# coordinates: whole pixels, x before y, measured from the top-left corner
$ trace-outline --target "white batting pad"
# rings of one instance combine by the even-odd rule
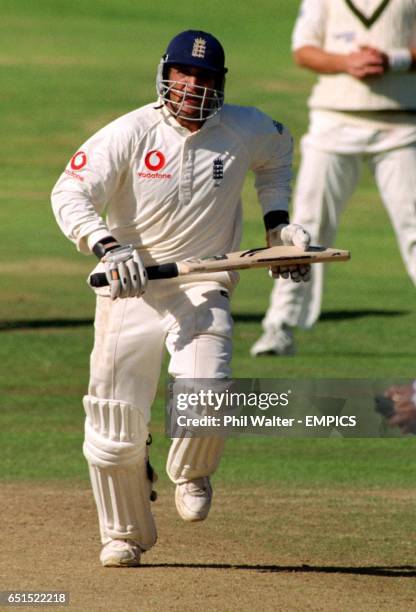
[[[168,456],[166,470],[169,477],[175,484],[181,484],[187,481],[213,474],[218,466],[224,447],[224,438],[209,436],[198,438],[183,438],[173,439]]]
[[[147,457],[146,441],[148,433],[144,420],[139,410],[130,404],[120,401],[100,399],[93,396],[85,396],[83,401],[86,414],[85,431],[84,454],[88,462],[92,487],[98,511],[102,542],[106,543],[112,539],[131,539],[137,541],[143,550],[147,550],[155,544],[157,537],[156,529],[150,507],[151,484],[148,478],[146,469]]]

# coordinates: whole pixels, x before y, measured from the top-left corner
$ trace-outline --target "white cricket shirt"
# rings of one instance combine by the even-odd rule
[[[410,0],[318,0],[303,0],[293,33],[292,46],[294,50],[310,45],[318,47],[330,53],[348,54],[359,49],[360,45],[367,45],[385,52],[397,49],[408,48],[416,45],[416,0]],[[354,111],[416,110],[416,72],[397,72],[387,71],[383,76],[358,79],[346,74],[321,74],[308,102],[311,109],[320,109]]]
[[[103,128],[88,140],[71,159],[52,192],[52,205],[58,223],[65,235],[76,244],[80,252],[89,253],[96,242],[111,233],[123,244],[132,244],[138,249],[146,264],[178,260],[195,256],[206,256],[238,249],[242,223],[241,192],[247,171],[254,170],[258,197],[264,214],[273,210],[287,210],[290,194],[293,141],[287,129],[255,108],[226,105],[213,117],[207,120],[199,131],[191,133],[180,125],[166,109],[150,104],[121,117]]]
[[[346,74],[320,75],[308,103],[311,110],[308,133],[303,139],[303,144],[310,144],[316,148],[332,152],[353,154],[358,153],[374,154],[400,147],[411,145],[416,142],[416,72],[398,73],[388,72],[382,76],[360,80]],[[396,48],[416,46],[416,0],[392,0],[384,4],[379,0],[351,0],[352,9],[345,0],[303,0],[292,36],[292,48],[296,50],[304,46],[315,46],[331,53],[350,53],[365,44],[387,51]],[[402,112],[413,108],[414,112]]]

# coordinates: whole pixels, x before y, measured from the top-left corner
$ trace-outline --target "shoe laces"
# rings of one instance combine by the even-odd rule
[[[206,478],[202,477],[202,478],[195,479],[191,481],[188,481],[185,485],[187,492],[195,496],[204,496],[208,489]]]
[[[115,539],[108,543],[115,549],[123,550],[127,548],[132,549],[138,548],[140,552],[140,547],[138,543],[136,541],[130,540],[119,539]]]

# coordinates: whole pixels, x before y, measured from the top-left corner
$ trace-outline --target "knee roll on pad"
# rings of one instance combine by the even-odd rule
[[[189,480],[205,476],[209,476],[214,473],[218,466],[224,447],[225,439],[220,437],[208,436],[199,438],[181,438],[173,439],[170,449],[167,461],[166,470],[169,477],[175,484],[181,484]]]
[[[146,447],[146,442],[148,434],[144,420],[139,410],[126,402],[110,400],[104,400],[91,396],[85,396],[83,401],[86,414],[84,453],[89,463],[100,467],[125,466],[137,463],[144,454]]]
[[[146,443],[148,434],[144,419],[139,409],[125,402],[98,398],[93,396],[85,396],[83,401],[86,414],[84,454],[88,462],[92,487],[98,511],[102,542],[106,543],[111,539],[131,539],[137,541],[143,550],[147,550],[156,542],[157,534],[150,506],[151,483],[148,477],[147,468],[148,457]]]

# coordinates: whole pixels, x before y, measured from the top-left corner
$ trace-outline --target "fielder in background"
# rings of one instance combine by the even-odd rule
[[[313,243],[329,246],[333,243],[342,211],[357,185],[363,160],[368,161],[395,232],[402,257],[410,277],[416,283],[416,81],[415,65],[416,51],[416,0],[304,0],[293,33],[293,49],[296,63],[321,75],[309,98],[310,117],[309,130],[300,143],[302,157],[295,191],[293,221],[304,226],[311,235]],[[250,350],[253,356],[265,354],[289,355],[294,353],[293,328],[297,326],[307,329],[315,323],[320,315],[323,286],[323,264],[313,266],[311,284],[295,285],[279,278],[273,289],[270,304],[262,324],[264,333]]]
[[[255,108],[224,105],[225,60],[222,45],[209,33],[189,30],[174,36],[160,62],[157,77],[158,100],[121,117],[94,134],[73,156],[52,192],[52,205],[60,228],[82,253],[96,255],[100,261],[94,271],[104,271],[111,287],[98,290],[89,390],[83,401],[86,414],[84,453],[87,460],[97,508],[103,546],[100,559],[104,566],[138,566],[141,554],[156,543],[156,530],[150,506],[152,472],[148,463],[148,438],[151,406],[156,393],[165,346],[170,354],[169,375],[186,379],[230,377],[232,323],[229,300],[239,275],[225,272],[147,282],[145,266],[194,257],[202,257],[236,250],[239,246],[242,220],[241,193],[247,172],[253,169],[270,245],[283,244],[307,247],[310,237],[300,226],[289,224],[288,207],[292,169],[292,139],[287,129]],[[176,486],[175,503],[180,516],[188,522],[206,519],[212,499],[210,477],[217,467],[224,446],[222,437],[173,439],[167,461],[167,473]],[[274,271],[299,281],[308,279],[310,266],[294,266]]]
[[[394,404],[394,411],[388,420],[388,424],[393,427],[396,426],[400,428],[401,432],[405,434],[410,433],[416,434],[416,380],[408,385],[396,385],[392,386],[385,392],[385,396],[391,399]]]

